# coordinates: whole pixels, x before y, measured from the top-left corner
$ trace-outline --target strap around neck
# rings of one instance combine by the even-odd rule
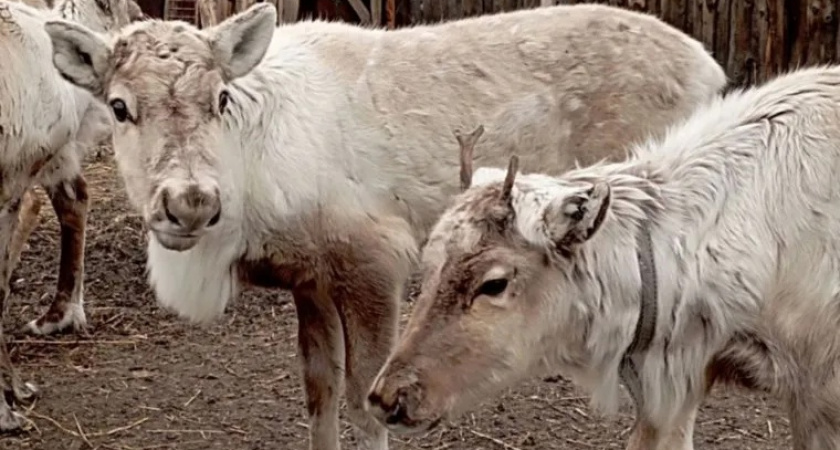
[[[640,310],[633,340],[623,355],[619,370],[620,377],[632,396],[636,407],[637,421],[643,410],[644,402],[642,385],[636,361],[633,357],[641,354],[647,350],[652,342],[655,335],[658,311],[658,293],[657,276],[649,224],[645,222],[641,225],[637,239],[638,251],[637,255],[641,281]]]

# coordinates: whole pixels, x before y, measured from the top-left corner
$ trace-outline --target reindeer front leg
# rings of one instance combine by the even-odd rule
[[[9,282],[14,263],[12,251],[12,241],[18,227],[18,216],[20,209],[20,200],[14,200],[0,211],[0,387],[5,395],[0,400],[0,432],[8,432],[20,429],[19,414],[14,412],[7,398],[17,401],[27,402],[34,398],[36,394],[35,386],[22,381],[12,363],[7,348],[4,329],[4,325],[8,308]]]
[[[364,409],[365,398],[376,376],[396,343],[398,331],[399,307],[403,292],[402,280],[387,279],[372,283],[371,279],[383,273],[375,273],[365,278],[357,278],[341,296],[336,296],[344,329],[346,380],[345,388],[348,419],[356,427],[358,450],[388,450],[388,431]]]
[[[50,199],[60,225],[61,241],[60,262],[57,289],[53,302],[45,314],[27,324],[27,330],[35,334],[49,334],[69,328],[79,331],[85,328],[86,320],[83,303],[84,261],[86,218],[88,207],[87,185],[83,175],[78,174],[71,179],[46,187]]]
[[[348,419],[354,425],[359,450],[388,450],[388,431],[364,407],[365,400],[373,382],[397,342],[399,327],[399,313],[405,284],[410,275],[411,265],[410,255],[414,250],[414,240],[409,234],[401,231],[401,227],[384,228],[384,220],[373,226],[369,225],[358,228],[374,232],[357,233],[333,253],[344,270],[336,271],[336,278],[332,280],[331,296],[335,299],[343,325],[345,350],[345,389]]]
[[[657,426],[642,416],[635,425],[628,442],[626,450],[693,450],[693,431],[699,402],[696,405],[690,406],[671,423],[667,426]]]
[[[309,416],[309,449],[314,450],[336,450],[340,449],[339,438],[339,396],[344,365],[344,358],[341,325],[336,307],[326,294],[319,291],[314,281],[309,281],[293,289],[293,297],[295,302],[298,320],[298,338],[299,352],[303,367],[303,375],[307,408]]]

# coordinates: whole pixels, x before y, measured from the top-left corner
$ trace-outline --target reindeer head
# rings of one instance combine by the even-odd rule
[[[585,343],[590,313],[589,290],[598,285],[590,273],[581,273],[587,249],[610,216],[611,190],[606,181],[580,182],[538,175],[517,175],[517,157],[512,157],[507,171],[487,167],[473,174],[469,161],[478,132],[458,139],[461,144],[464,191],[438,220],[423,251],[423,273],[421,293],[404,335],[373,384],[368,399],[368,409],[395,432],[422,431],[547,366],[584,371],[588,355]]]
[[[109,42],[85,27],[64,21],[52,21],[46,25],[54,46],[54,64],[66,79],[92,93],[111,107],[114,121],[114,148],[118,165],[132,203],[140,211],[156,239],[167,249],[182,251],[192,248],[207,231],[223,219],[222,191],[225,187],[219,178],[225,169],[219,156],[230,142],[226,137],[226,124],[238,102],[227,88],[232,81],[251,72],[263,58],[274,33],[276,10],[271,4],[261,3],[213,27],[201,30],[183,22],[152,20],[137,22],[123,29]]]

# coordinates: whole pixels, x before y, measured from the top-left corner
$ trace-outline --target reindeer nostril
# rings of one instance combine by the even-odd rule
[[[211,227],[215,225],[220,221],[221,215],[221,208],[219,208],[215,215],[211,218],[208,224],[208,227]]]
[[[368,403],[372,406],[379,406],[383,404],[383,400],[381,396],[376,392],[370,392],[368,396]]]
[[[162,205],[167,219],[171,222],[176,225],[180,225],[181,224],[178,218],[170,211],[169,206],[169,201],[168,195],[164,194],[162,200]]]
[[[392,409],[389,411],[385,421],[387,424],[391,425],[399,423],[403,421],[407,418],[405,407],[403,403],[403,397],[404,396],[400,395]]]

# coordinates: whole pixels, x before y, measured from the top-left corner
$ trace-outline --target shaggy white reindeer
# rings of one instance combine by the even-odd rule
[[[29,332],[45,334],[69,327],[84,327],[83,287],[84,235],[87,199],[80,163],[83,151],[107,137],[111,133],[109,111],[89,93],[65,81],[52,63],[52,44],[44,28],[45,20],[59,18],[84,24],[97,32],[105,32],[126,25],[136,13],[126,0],[59,0],[53,9],[0,0],[0,111],[0,247],[0,387],[16,401],[30,400],[35,394],[34,385],[23,383],[12,364],[6,349],[2,323],[8,306],[9,278],[25,241],[36,224],[40,204],[31,190],[37,183],[45,187],[60,223],[61,233],[61,251],[57,290],[50,308],[45,314],[27,324]],[[17,430],[20,426],[19,418],[4,397],[0,401],[0,431]]]
[[[621,376],[635,387],[638,420],[628,449],[691,450],[695,411],[715,382],[733,382],[779,395],[789,409],[795,450],[829,450],[840,445],[840,219],[840,66],[804,69],[783,75],[760,87],[734,92],[706,106],[661,138],[636,147],[629,161],[576,169],[556,178],[540,174],[516,175],[516,163],[506,171],[488,167],[477,171],[468,190],[442,215],[423,250],[423,290],[402,339],[373,385],[370,400],[377,416],[396,430],[422,430],[448,416],[459,414],[501,389],[538,373],[558,370],[592,391],[595,403],[610,410],[617,406]]]
[[[292,289],[299,319],[299,343],[310,422],[310,448],[324,450],[338,449],[338,399],[345,380],[350,420],[360,428],[363,449],[387,449],[387,432],[364,409],[364,396],[397,337],[399,302],[420,243],[458,186],[451,179],[458,170],[452,127],[493,125],[477,151],[478,159],[499,163],[515,148],[527,147],[526,164],[544,170],[569,169],[575,160],[590,161],[623,154],[626,141],[661,134],[666,126],[717,94],[726,81],[722,70],[696,41],[651,16],[603,6],[565,6],[501,14],[391,31],[309,20],[275,28],[275,8],[262,3],[203,31],[181,22],[147,21],[129,26],[109,42],[72,23],[52,22],[47,26],[56,50],[54,62],[64,75],[109,102],[115,119],[114,149],[129,197],[150,228],[148,274],[159,301],[190,319],[203,322],[218,316],[243,282]]]

